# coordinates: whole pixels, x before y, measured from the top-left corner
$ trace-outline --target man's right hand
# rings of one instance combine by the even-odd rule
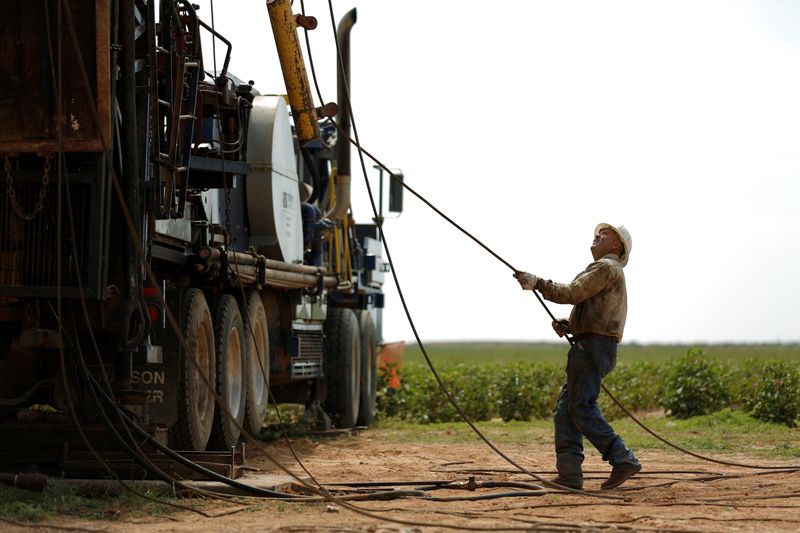
[[[518,272],[513,275],[518,281],[524,290],[534,290],[538,281],[538,277],[532,274],[525,272]]]
[[[552,321],[552,326],[554,330],[558,335],[560,337],[562,337],[570,332],[569,327],[569,323],[568,319],[560,319]]]

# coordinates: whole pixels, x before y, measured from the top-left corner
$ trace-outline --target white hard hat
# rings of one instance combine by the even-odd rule
[[[596,236],[602,229],[610,229],[616,233],[620,240],[623,246],[623,249],[620,255],[620,263],[622,267],[627,265],[630,253],[632,249],[632,239],[630,233],[624,225],[615,226],[605,223],[601,223],[596,226],[594,233]]]

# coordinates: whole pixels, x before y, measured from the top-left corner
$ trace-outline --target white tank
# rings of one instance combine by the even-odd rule
[[[261,253],[270,258],[291,263],[301,263],[303,259],[303,242],[300,191],[289,113],[286,101],[283,96],[256,96],[251,109],[247,139],[247,159],[252,172],[245,178],[245,190],[249,220],[250,242]]]

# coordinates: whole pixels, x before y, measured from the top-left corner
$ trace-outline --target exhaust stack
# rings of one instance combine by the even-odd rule
[[[337,145],[337,171],[335,189],[336,202],[326,217],[335,220],[342,220],[350,206],[350,195],[351,175],[350,154],[351,150],[350,137],[351,129],[349,92],[350,88],[350,32],[357,19],[357,12],[354,7],[342,17],[338,25],[337,32],[340,55],[337,59],[337,94],[338,110],[336,122],[347,135],[340,135]]]

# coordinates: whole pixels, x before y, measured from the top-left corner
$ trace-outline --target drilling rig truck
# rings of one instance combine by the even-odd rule
[[[9,432],[22,419],[34,424],[36,410],[80,423],[98,422],[105,407],[100,395],[111,397],[121,411],[177,450],[231,449],[242,438],[241,431],[259,433],[271,395],[278,403],[302,403],[315,427],[348,428],[372,422],[376,389],[376,357],[380,346],[385,264],[375,223],[355,224],[350,203],[350,149],[347,92],[349,30],[355,21],[355,9],[339,21],[339,105],[314,106],[298,37],[298,25],[313,26],[313,19],[293,14],[290,0],[269,0],[267,6],[286,89],[284,94],[264,94],[227,71],[233,45],[203,19],[198,7],[185,0],[10,0],[0,3],[0,62],[0,152],[4,166],[0,217],[0,432]],[[226,57],[218,70],[203,56],[202,41],[213,38]]]

